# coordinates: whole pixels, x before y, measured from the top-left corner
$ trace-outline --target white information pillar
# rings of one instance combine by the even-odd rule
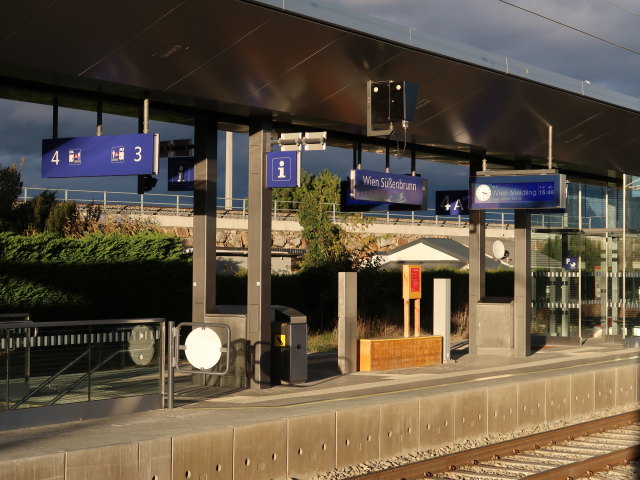
[[[437,336],[442,336],[443,340],[442,349],[442,362],[446,363],[450,362],[450,343],[451,321],[451,279],[435,278],[433,289],[433,334]]]

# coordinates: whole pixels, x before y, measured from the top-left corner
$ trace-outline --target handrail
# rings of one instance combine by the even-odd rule
[[[139,194],[131,192],[116,192],[93,190],[80,190],[34,187],[23,187],[21,201],[27,201],[35,196],[32,192],[42,192],[47,190],[62,193],[63,200],[79,203],[94,203],[105,208],[112,206],[125,207],[139,207],[141,214],[150,213],[158,213],[154,209],[162,208],[171,209],[178,215],[192,215],[193,203],[193,195],[187,195],[164,193],[151,193]],[[382,211],[363,212],[366,217],[380,220],[389,223],[398,219],[410,220],[412,224],[428,221],[463,227],[468,223],[468,216],[437,216],[434,208],[423,211],[402,212],[398,211]],[[248,203],[246,198],[239,198],[217,197],[216,204],[220,213],[231,212],[246,218],[248,210]],[[301,203],[289,200],[273,200],[272,214],[274,219],[288,215],[296,214],[298,210],[295,205]],[[512,213],[487,211],[487,224],[499,224],[503,227],[514,223]],[[334,222],[340,212],[340,203],[324,203]],[[293,205],[295,208],[281,208],[281,205]],[[231,200],[231,209],[227,208],[228,200]],[[78,198],[89,196],[93,198]]]
[[[165,318],[141,318],[139,319],[118,319],[96,320],[89,320],[40,322],[32,322],[28,324],[22,324],[18,326],[21,328],[50,327],[84,326],[94,326],[118,324],[119,325],[135,324],[154,323],[165,323]],[[0,322],[0,329],[7,329],[16,328],[16,322]]]
[[[108,356],[105,360],[104,360],[96,366],[87,372],[86,372],[79,378],[58,395],[51,400],[45,405],[49,406],[54,405],[59,399],[70,392],[85,379],[89,377],[93,373],[103,366],[117,355],[121,354],[125,350],[119,350]]]
[[[57,372],[45,380],[32,391],[28,393],[24,396],[18,401],[8,408],[11,410],[14,410],[24,403],[33,396],[61,375],[68,369],[90,353],[91,347],[86,350],[73,360]]]

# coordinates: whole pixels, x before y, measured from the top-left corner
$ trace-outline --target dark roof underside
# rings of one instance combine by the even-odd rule
[[[554,125],[554,165],[582,172],[617,178],[620,172],[640,175],[640,113],[635,109],[618,106],[414,48],[247,1],[229,0],[201,1],[167,0],[140,1],[24,0],[0,4],[0,75],[7,81],[21,81],[139,99],[148,94],[153,103],[208,110],[241,118],[267,114],[276,121],[358,135],[366,134],[366,80],[408,80],[419,84],[418,108],[408,131],[411,144],[445,147],[457,151],[486,150],[488,156],[506,160],[529,159],[540,165],[547,161],[548,125]]]

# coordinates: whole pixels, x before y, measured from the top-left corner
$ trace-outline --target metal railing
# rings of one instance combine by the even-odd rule
[[[46,406],[156,394],[165,395],[166,354],[165,349],[166,327],[164,319],[153,318],[147,319],[43,322],[17,321],[5,321],[0,317],[0,417],[4,411]]]
[[[35,187],[24,187],[20,199],[25,202],[47,190],[56,193],[58,199],[78,203],[99,205],[105,210],[113,210],[152,215],[157,214],[171,214],[189,216],[193,214],[193,195],[177,194],[116,192],[91,190],[59,189]],[[466,227],[469,221],[468,215],[452,216],[435,214],[435,208],[421,211],[394,211],[384,210],[364,212],[363,216],[377,223],[386,223],[421,224],[430,223],[443,226]],[[248,198],[217,197],[216,205],[220,216],[230,215],[246,219],[249,209]],[[297,216],[297,202],[286,200],[273,200],[272,209],[273,220],[285,220]],[[486,211],[485,220],[488,225],[506,228],[514,223],[514,216],[512,212]],[[334,222],[339,221],[342,214],[339,203],[320,204],[331,217]]]

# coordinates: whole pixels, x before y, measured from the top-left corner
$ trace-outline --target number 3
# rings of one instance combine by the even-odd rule
[[[135,146],[134,149],[135,149],[135,153],[134,162],[139,162],[142,160],[141,151],[142,153],[142,148],[139,146]]]

